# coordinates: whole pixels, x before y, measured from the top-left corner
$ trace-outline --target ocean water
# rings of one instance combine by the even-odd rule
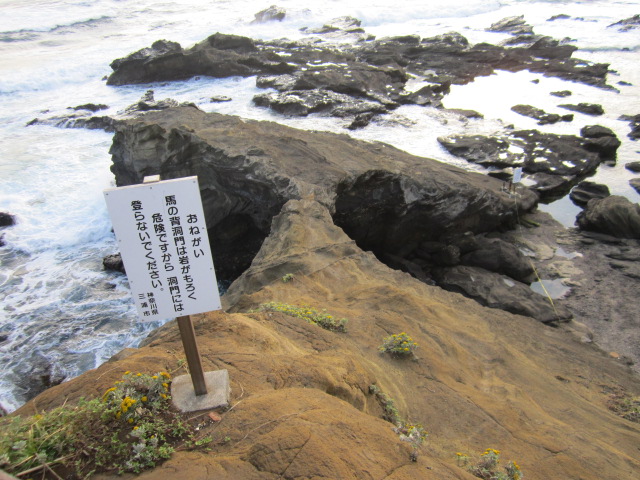
[[[365,30],[379,37],[414,33],[426,37],[458,30],[472,42],[498,43],[509,35],[484,31],[494,22],[508,16],[523,14],[536,33],[569,38],[581,49],[573,55],[588,60],[611,63],[619,75],[609,78],[619,91],[609,91],[524,72],[499,72],[464,86],[454,86],[444,106],[474,109],[483,113],[486,119],[466,121],[434,109],[408,105],[352,135],[363,140],[382,140],[414,153],[471,169],[476,168],[448,155],[436,142],[437,136],[456,133],[493,133],[512,123],[518,128],[539,128],[534,120],[512,113],[510,106],[525,102],[552,112],[559,111],[551,91],[569,89],[574,93],[569,102],[602,103],[607,114],[596,119],[576,113],[574,122],[544,127],[544,131],[577,134],[583,125],[596,123],[611,127],[623,141],[616,167],[601,166],[594,180],[608,184],[613,193],[625,195],[637,202],[640,198],[627,184],[632,175],[623,164],[638,159],[639,145],[628,140],[629,124],[618,120],[619,114],[640,114],[640,28],[623,33],[606,26],[640,12],[640,0],[527,1],[521,0],[444,0],[397,2],[371,0],[310,2],[294,0],[276,2],[288,12],[284,21],[251,26],[254,15],[274,2],[225,0],[57,0],[2,0],[0,8],[0,211],[15,214],[19,223],[0,232],[7,245],[0,248],[0,336],[8,336],[0,345],[0,406],[9,411],[19,407],[30,395],[23,381],[28,376],[70,378],[95,367],[126,346],[134,346],[162,322],[144,323],[137,318],[124,276],[102,271],[102,257],[117,250],[101,192],[115,183],[109,170],[111,133],[24,125],[38,116],[88,102],[108,104],[110,113],[121,111],[153,87],[156,99],[169,98],[197,103],[203,110],[276,121],[301,128],[345,132],[342,119],[313,116],[302,119],[287,119],[252,105],[251,99],[256,92],[255,78],[197,79],[164,85],[108,87],[103,78],[110,73],[109,62],[162,39],[179,41],[185,48],[217,31],[265,39],[302,37],[301,26],[317,27],[339,16],[350,15],[360,19]],[[544,207],[565,224],[572,225],[578,209],[565,199]],[[216,105],[207,100],[214,95],[232,96],[233,101]],[[557,14],[571,15],[571,19],[547,21]],[[633,85],[616,85],[620,79]]]

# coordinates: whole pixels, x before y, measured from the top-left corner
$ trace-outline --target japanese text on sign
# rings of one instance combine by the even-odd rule
[[[197,180],[196,176],[179,179],[105,190],[107,205],[139,315],[146,320],[150,320],[195,314],[220,309],[220,302]]]

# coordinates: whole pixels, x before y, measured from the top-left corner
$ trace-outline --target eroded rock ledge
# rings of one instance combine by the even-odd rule
[[[537,204],[537,196],[529,189],[519,188],[517,202],[503,190],[503,182],[492,177],[470,172],[429,159],[411,155],[385,144],[359,141],[344,135],[299,130],[273,123],[245,120],[237,117],[205,113],[193,107],[178,107],[148,114],[118,125],[111,150],[114,164],[112,168],[119,186],[141,183],[144,176],[159,174],[164,179],[198,175],[219,280],[232,281],[248,268],[270,230],[272,220],[288,200],[313,198],[330,210],[334,222],[362,248],[371,251],[387,264],[410,273],[421,280],[463,293],[487,305],[530,316],[544,322],[554,322],[571,318],[569,311],[551,309],[546,299],[527,288],[533,273],[518,248],[499,239],[500,232],[513,227],[519,214],[530,210]],[[463,283],[454,275],[465,268],[474,270]],[[481,261],[486,256],[496,259],[491,262]]]

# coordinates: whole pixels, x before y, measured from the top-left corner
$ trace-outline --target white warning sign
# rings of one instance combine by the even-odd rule
[[[200,313],[221,309],[220,301],[197,178],[187,177],[179,179],[108,189],[104,193],[108,209],[139,315],[144,320],[155,320]]]

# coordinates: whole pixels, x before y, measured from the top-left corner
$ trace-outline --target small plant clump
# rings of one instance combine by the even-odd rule
[[[478,461],[472,462],[470,457],[460,452],[456,453],[458,466],[466,468],[472,474],[476,477],[485,480],[522,480],[524,477],[518,464],[514,461],[509,461],[504,468],[504,472],[499,472],[500,451],[488,447],[480,457]]]
[[[259,310],[266,311],[281,312],[294,317],[301,318],[312,324],[317,325],[327,330],[344,333],[346,330],[347,319],[336,319],[331,315],[324,312],[320,312],[314,308],[309,306],[298,306],[276,302],[269,302],[261,305]]]
[[[399,334],[394,334],[383,339],[383,343],[378,349],[383,353],[389,353],[395,356],[409,356],[413,354],[418,345],[407,333],[403,332]]]
[[[295,278],[293,274],[291,273],[287,273],[289,274],[285,274],[281,279],[283,283],[287,283],[292,281]]]
[[[415,424],[407,422],[401,417],[393,399],[379,389],[377,385],[373,384],[369,386],[369,393],[375,395],[383,410],[383,418],[395,425],[394,432],[398,434],[401,441],[405,441],[410,443],[412,447],[412,452],[410,457],[412,461],[417,461],[419,448],[424,442],[428,435],[424,428],[421,424]]]
[[[126,372],[123,379],[107,390],[101,399],[86,400],[82,399],[74,406],[65,405],[44,413],[28,417],[15,416],[3,418],[0,424],[0,468],[19,477],[40,471],[52,473],[54,478],[60,478],[56,471],[60,472],[65,478],[85,478],[97,471],[138,472],[170,457],[176,444],[193,439],[189,425],[175,412],[171,410],[169,393],[170,375],[164,371],[154,375]]]
[[[613,412],[625,419],[636,423],[640,423],[640,397],[634,397],[625,392],[617,392],[610,395],[608,404],[608,408]]]

